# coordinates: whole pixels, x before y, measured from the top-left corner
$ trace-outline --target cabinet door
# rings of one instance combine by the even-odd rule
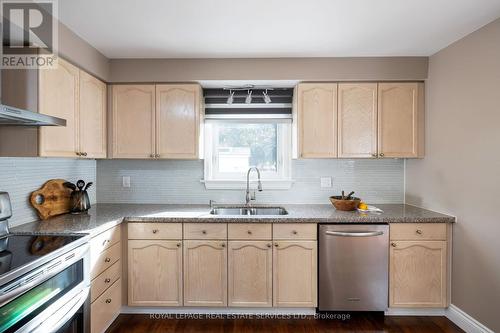
[[[274,243],[273,258],[273,305],[276,307],[317,307],[317,246],[315,241],[279,241]]]
[[[77,157],[77,152],[79,148],[79,114],[78,110],[79,98],[79,69],[63,60],[59,58],[57,68],[51,69],[41,69],[39,73],[39,112],[45,114],[61,118],[66,119],[66,126],[46,127],[40,127],[39,132],[39,155],[46,157]]]
[[[271,241],[230,241],[228,248],[228,305],[236,307],[272,307],[272,245]]]
[[[155,153],[155,85],[116,85],[112,87],[113,105],[113,113],[112,144],[113,158],[151,158]]]
[[[184,306],[204,306],[221,307],[227,305],[227,250],[225,241],[193,240],[184,241]]]
[[[377,83],[340,83],[338,90],[338,157],[349,158],[377,157]]]
[[[446,241],[392,241],[390,249],[390,307],[446,307]]]
[[[128,240],[128,305],[133,306],[182,306],[182,241],[148,240]]]
[[[323,83],[314,84],[310,83],[299,84],[297,89],[298,95],[297,107],[298,113],[298,129],[299,153],[301,158],[328,158],[337,157],[337,84]]]
[[[378,86],[378,147],[379,157],[406,157],[410,158],[421,157],[423,153],[424,120],[423,99],[423,83],[380,83]]]
[[[157,144],[156,148],[160,158],[198,159],[199,126],[200,116],[200,96],[201,98],[200,86],[196,84],[184,84],[180,85],[156,85],[156,140]]]
[[[80,85],[79,120],[80,146],[79,151],[83,153],[86,158],[106,158],[106,107],[107,99],[106,84],[83,71],[80,71]]]

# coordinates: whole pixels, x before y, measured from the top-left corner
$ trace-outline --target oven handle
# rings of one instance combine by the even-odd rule
[[[89,293],[90,287],[85,287],[79,294],[54,313],[53,315],[58,317],[48,318],[41,318],[42,320],[41,324],[32,330],[31,333],[39,333],[54,332],[60,329],[80,308],[84,304],[87,299]],[[69,308],[68,310],[60,314],[61,310]]]
[[[349,237],[366,237],[379,236],[384,234],[384,232],[382,231],[372,231],[374,232],[368,231],[363,231],[359,232],[355,231],[344,232],[336,231],[326,231],[325,234],[334,236]]]

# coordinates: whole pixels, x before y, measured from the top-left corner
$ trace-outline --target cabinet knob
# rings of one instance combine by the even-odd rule
[[[78,156],[81,156],[81,153],[79,152],[74,153]]]
[[[108,304],[111,303],[112,299],[109,298],[104,301]]]
[[[104,261],[108,263],[109,262],[111,261],[111,258],[107,257],[106,257]]]
[[[274,244],[275,247],[279,247],[279,244],[277,243]]]
[[[380,157],[384,157],[386,155],[384,153],[380,153],[379,155]]]
[[[105,245],[111,241],[107,239],[105,240],[104,240],[102,245]]]
[[[269,243],[265,245],[269,248],[270,248],[273,246]]]
[[[295,230],[293,230],[292,233],[293,235],[297,235],[299,233]]]
[[[391,245],[392,247],[396,247],[397,246],[395,242],[392,242]]]
[[[221,246],[223,248],[225,248],[226,244],[224,243],[222,243]]]
[[[81,153],[82,156],[86,156],[89,155],[85,152]]]
[[[156,154],[155,157],[158,158],[160,157],[160,154]]]
[[[110,283],[111,279],[109,278],[107,278],[103,281],[106,283]]]
[[[372,153],[371,156],[376,158],[378,156],[377,153]]]
[[[155,154],[150,154],[150,158],[155,158]]]
[[[253,231],[249,230],[246,232],[250,235],[253,233],[251,232]]]
[[[154,235],[155,234],[158,233],[159,230],[157,229],[155,229],[152,231]]]
[[[421,235],[423,233],[422,230],[418,229],[416,231],[417,234]]]
[[[177,243],[176,245],[177,247],[181,247],[181,243]]]
[[[207,231],[206,230],[202,230],[202,234],[206,235],[207,233]]]

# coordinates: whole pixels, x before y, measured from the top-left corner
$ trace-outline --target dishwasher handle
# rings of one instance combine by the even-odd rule
[[[382,231],[350,231],[346,232],[336,231],[326,231],[325,234],[328,235],[334,236],[349,237],[366,237],[379,236],[384,234],[384,232]]]

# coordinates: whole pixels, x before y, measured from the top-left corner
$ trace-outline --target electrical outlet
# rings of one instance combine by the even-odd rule
[[[321,177],[320,180],[320,184],[321,188],[331,188],[332,186],[332,178],[330,177]]]
[[[122,187],[127,188],[131,187],[130,186],[130,176],[123,176],[122,179]]]

